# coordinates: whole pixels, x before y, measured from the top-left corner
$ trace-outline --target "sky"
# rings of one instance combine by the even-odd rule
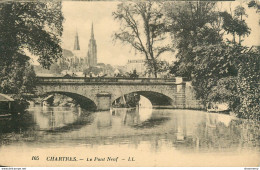
[[[113,33],[117,31],[120,26],[118,22],[114,21],[112,16],[112,12],[116,10],[118,2],[96,2],[92,1],[88,2],[78,1],[64,1],[62,10],[65,18],[64,26],[63,39],[63,48],[71,50],[73,49],[75,36],[77,30],[79,37],[79,41],[82,54],[80,55],[87,56],[88,44],[91,33],[91,27],[92,21],[94,28],[94,35],[96,40],[97,46],[97,54],[98,62],[101,62],[109,64],[118,65],[122,65],[126,63],[128,59],[134,58],[138,58],[138,56],[135,56],[134,51],[129,48],[125,46],[123,47],[119,42],[115,44],[112,37]]]
[[[123,46],[120,42],[114,43],[112,36],[120,27],[119,23],[113,19],[112,12],[117,10],[117,5],[121,2],[113,1],[63,1],[62,9],[65,20],[63,26],[64,30],[62,38],[62,46],[64,49],[73,50],[74,42],[76,31],[78,32],[79,38],[80,47],[81,49],[79,55],[84,58],[87,54],[88,46],[88,42],[90,38],[91,32],[91,25],[93,22],[94,28],[94,33],[97,45],[97,56],[98,62],[115,65],[125,65],[129,59],[144,59],[143,56],[137,53],[129,46]],[[251,33],[249,37],[246,37],[243,43],[249,46],[254,45],[260,45],[260,27],[258,23],[259,18],[259,14],[256,13],[255,9],[249,9],[245,6],[248,17],[246,21],[251,29]],[[240,4],[240,2],[222,2],[218,5],[221,10],[229,10],[230,6],[234,7]],[[162,58],[170,62],[174,60],[174,54],[170,53],[167,53],[162,56]]]

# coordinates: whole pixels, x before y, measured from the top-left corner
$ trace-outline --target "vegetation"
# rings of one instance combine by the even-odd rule
[[[62,25],[63,17],[61,11],[61,2],[9,2],[4,3],[0,3],[0,77],[0,93],[15,94],[17,98],[21,99],[22,93],[32,92],[35,84],[35,75],[33,67],[29,63],[30,58],[28,56],[26,51],[38,57],[38,61],[44,68],[49,68],[54,61],[61,56],[62,52],[60,45],[60,39],[63,29]]]
[[[206,103],[211,101],[216,102],[224,102],[229,103],[230,108],[240,117],[249,118],[259,118],[259,79],[259,70],[260,52],[258,49],[254,48],[249,49],[248,47],[244,47],[238,44],[221,44],[221,46],[216,46],[202,47],[197,50],[197,56],[194,65],[196,66],[193,72],[192,77],[192,81],[198,97]]]
[[[234,12],[235,12],[235,15],[233,16],[227,12],[221,12],[220,15],[223,19],[223,29],[228,32],[226,33],[231,33],[233,36],[233,43],[237,42],[235,38],[237,34],[239,37],[239,45],[241,42],[241,36],[248,35],[249,35],[250,31],[250,30],[247,25],[245,21],[244,19],[243,21],[243,16],[247,16],[243,7],[239,6],[237,6]]]
[[[114,19],[119,21],[121,25],[120,30],[116,33],[114,35],[115,40],[120,40],[124,44],[130,45],[133,48],[145,56],[147,66],[149,70],[153,73],[155,77],[157,77],[158,69],[159,56],[163,53],[167,51],[171,51],[174,49],[169,47],[171,46],[167,43],[163,43],[167,36],[166,36],[164,20],[163,21],[164,16],[162,12],[162,8],[161,3],[152,2],[151,0],[146,2],[124,2],[118,5],[116,12],[113,12]]]
[[[218,14],[214,9],[217,4],[214,2],[173,2],[175,3],[170,2],[170,3],[165,4],[165,9],[167,17],[168,28],[172,35],[173,39],[173,43],[177,51],[176,56],[177,60],[172,67],[171,72],[173,74],[191,79],[192,72],[195,68],[194,61],[196,56],[193,50],[194,47],[206,46],[216,44],[222,41],[222,35],[220,30]]]
[[[229,103],[229,107],[240,117],[247,118],[254,118],[259,119],[260,114],[259,109],[259,61],[260,51],[256,48],[251,48],[241,45],[242,37],[250,34],[250,30],[244,19],[246,16],[245,9],[241,6],[236,7],[233,12],[234,16],[230,13],[215,10],[216,6],[214,2],[190,2],[188,3],[179,3],[172,8],[168,4],[166,9],[168,13],[170,29],[174,36],[176,45],[178,51],[177,56],[178,60],[174,64],[171,71],[176,75],[190,78],[195,89],[197,97],[202,100],[205,104],[209,102],[224,102]],[[229,34],[233,37],[232,40],[225,39]],[[240,38],[236,42],[236,34]]]
[[[39,2],[35,3],[31,2],[9,2],[5,3],[1,3],[0,8],[0,21],[1,51],[1,64],[8,65],[17,59],[13,57],[23,58],[23,61],[29,60],[27,59],[23,49],[29,50],[32,54],[39,57],[38,62],[43,66],[47,68],[58,58],[62,56],[62,50],[60,46],[60,37],[62,33],[63,29],[62,25],[63,17],[61,11],[61,2]]]

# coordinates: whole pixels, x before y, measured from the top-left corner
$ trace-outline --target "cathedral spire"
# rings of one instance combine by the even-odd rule
[[[79,42],[78,33],[76,29],[76,32],[74,44],[74,50],[80,50]]]
[[[92,22],[91,35],[91,39],[94,39],[94,35],[93,22]]]
[[[91,33],[91,37],[89,41],[88,48],[87,59],[88,57],[88,65],[89,67],[93,67],[97,65],[97,49],[96,40],[94,38],[94,32],[93,23],[92,21]]]

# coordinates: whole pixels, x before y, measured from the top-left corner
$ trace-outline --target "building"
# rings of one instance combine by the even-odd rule
[[[95,67],[97,64],[97,48],[96,41],[94,37],[93,22],[92,24],[91,33],[91,37],[89,41],[88,50],[87,56],[88,58],[88,66],[91,67]]]
[[[12,99],[12,98],[5,94],[0,93],[0,117],[2,117],[9,116],[11,113],[14,106],[13,107],[14,99]]]
[[[79,38],[77,30],[76,33],[74,41],[74,47],[72,52],[74,56],[74,60],[72,60],[71,66],[70,70],[76,72],[82,71],[88,67],[88,61],[86,57],[82,57],[81,53],[82,53],[80,49]]]
[[[79,40],[78,36],[78,32],[76,31],[75,39],[74,44],[74,50],[80,50]]]
[[[128,60],[126,67],[126,71],[129,73],[134,71],[132,70],[136,70],[136,72],[140,75],[144,75],[146,70],[145,64],[145,60],[138,59],[136,60]]]
[[[93,24],[92,22],[91,32],[91,36],[89,42],[87,55],[81,55],[83,54],[80,47],[79,36],[77,30],[76,32],[74,41],[74,45],[72,51],[64,49],[65,53],[63,53],[63,58],[62,58],[58,60],[58,64],[63,71],[64,69],[67,73],[70,72],[82,72],[86,69],[90,67],[94,67],[97,66],[97,48],[96,41],[94,37],[94,31]]]
[[[69,50],[63,49],[63,58],[59,59],[58,62],[59,67],[60,65],[61,70],[66,70],[71,72],[75,72],[82,71],[86,68],[87,68],[87,59],[86,57],[82,57],[81,53],[82,53],[80,49],[79,40],[78,32],[76,31],[74,42],[74,45],[72,49],[73,50]]]

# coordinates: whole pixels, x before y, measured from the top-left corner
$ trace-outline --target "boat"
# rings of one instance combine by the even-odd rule
[[[228,104],[226,103],[213,102],[209,102],[207,105],[207,110],[208,112],[219,113],[225,113],[229,114],[230,109],[229,108]]]

